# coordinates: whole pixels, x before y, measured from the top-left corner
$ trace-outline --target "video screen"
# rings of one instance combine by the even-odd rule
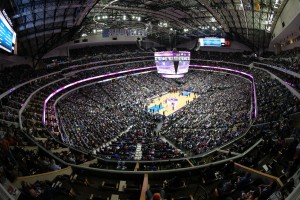
[[[188,71],[189,66],[190,62],[190,52],[185,52],[181,51],[177,52],[165,51],[167,52],[155,52],[155,61],[158,73],[165,74],[180,74],[187,73]],[[179,61],[176,63],[174,63],[174,61]],[[176,68],[176,64],[177,66],[177,71]]]
[[[175,74],[175,69],[173,59],[173,52],[155,52],[155,61],[158,73],[167,74]]]
[[[3,15],[1,11],[0,12],[0,48],[10,53],[11,53],[14,51],[16,39],[16,34],[7,21]]]
[[[189,59],[188,61],[182,60],[183,61],[179,61],[177,74],[180,74],[187,73],[189,68],[190,63]]]
[[[219,47],[224,46],[226,45],[225,38],[216,38],[210,37],[208,38],[199,38],[199,40],[200,46],[204,47],[205,46],[210,47],[208,46]]]

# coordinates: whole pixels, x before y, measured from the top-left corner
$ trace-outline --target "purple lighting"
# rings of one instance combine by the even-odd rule
[[[84,82],[101,78],[112,76],[118,74],[124,74],[130,72],[135,72],[144,70],[149,69],[154,69],[157,67],[155,66],[150,66],[148,67],[140,68],[129,70],[122,71],[110,73],[109,74],[105,74],[97,76],[91,77],[74,82],[62,87],[58,89],[52,93],[46,98],[44,102],[43,115],[42,121],[45,126],[46,118],[46,109],[48,101],[56,94],[60,92],[65,89],[78,84]]]
[[[42,121],[45,126],[46,118],[46,109],[48,101],[55,95],[60,92],[70,87],[78,84],[84,82],[101,78],[108,77],[118,74],[124,74],[130,72],[136,72],[149,69],[156,69],[156,66],[150,66],[148,67],[140,68],[129,70],[122,71],[106,74],[91,77],[74,82],[64,86],[58,89],[52,93],[45,99],[44,104]],[[191,65],[189,65],[196,68],[209,69],[216,69],[224,71],[228,71],[238,73],[249,77],[252,81],[253,92],[254,100],[254,116],[256,119],[257,113],[257,106],[256,90],[253,76],[244,72],[237,70],[230,69],[226,68],[211,66]]]
[[[165,78],[180,78],[184,77],[184,74],[163,74],[162,76]]]

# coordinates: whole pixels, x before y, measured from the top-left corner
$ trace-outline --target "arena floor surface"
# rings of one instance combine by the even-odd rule
[[[199,97],[195,93],[189,92],[183,91],[185,92],[176,92],[164,94],[160,96],[154,97],[150,99],[149,98],[149,103],[147,105],[148,112],[152,112],[161,114],[162,115],[168,116],[177,111],[188,104],[194,100]]]

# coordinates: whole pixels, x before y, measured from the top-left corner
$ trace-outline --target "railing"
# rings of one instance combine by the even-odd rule
[[[31,94],[26,100],[25,103],[24,103],[19,111],[18,115],[19,117],[19,126],[21,130],[23,129],[22,116],[22,114],[24,110],[33,96],[41,90],[46,87],[60,81],[65,79],[66,78],[63,78],[56,80],[43,86],[36,90],[32,93]]]
[[[55,72],[41,76],[37,78],[35,78],[20,84],[8,90],[0,95],[0,100],[4,97],[6,96],[17,89],[32,82],[36,81],[43,78],[56,74],[60,73],[59,71],[57,72]]]
[[[231,160],[236,160],[246,155],[258,146],[263,140],[261,139],[259,140],[244,152],[236,156],[222,160],[209,163],[196,166],[187,167],[175,169],[168,170],[150,171],[126,171],[111,169],[105,169],[95,168],[77,165],[68,163],[56,156],[51,152],[46,149],[40,144],[34,140],[31,136],[24,132],[24,135],[30,140],[37,145],[40,149],[44,151],[50,156],[54,158],[61,163],[76,169],[87,170],[97,172],[111,173],[128,174],[160,174],[167,173],[180,172],[192,170],[196,170],[207,167],[211,165],[217,165],[226,163]],[[126,163],[149,163],[153,163],[153,161],[127,161]],[[170,162],[170,160],[158,160],[154,162]],[[183,160],[181,159],[177,159],[175,160],[171,160],[174,161]],[[108,162],[112,162],[116,163],[116,161],[106,161]]]
[[[106,60],[102,61],[94,62],[78,65],[76,65],[61,69],[55,72],[44,75],[27,81],[23,83],[17,85],[12,88],[1,94],[0,95],[0,100],[4,97],[6,96],[17,89],[30,83],[41,79],[52,75],[62,73],[66,70],[84,66],[88,66],[88,65],[97,63],[99,64],[104,63],[109,61],[110,60]],[[129,58],[124,58],[122,59],[116,59],[112,61],[120,61],[128,59]],[[139,58],[143,58],[152,57],[154,56],[148,56],[144,57],[137,57]],[[148,60],[142,60],[145,61],[150,61]],[[112,64],[110,65],[114,65],[116,64]],[[154,59],[150,60],[153,61],[153,60]],[[124,63],[124,62],[122,63],[123,65]],[[122,64],[121,63],[117,63],[120,64]],[[90,68],[85,69],[86,70]],[[143,61],[138,61],[141,62]],[[136,56],[135,58],[137,58]]]
[[[24,110],[33,96],[39,91],[44,88],[52,84],[60,81],[65,79],[67,77],[65,77],[58,80],[56,80],[45,85],[33,92],[26,100],[19,111],[19,124],[20,128],[23,128],[22,123],[22,114]],[[1,93],[0,99],[4,97],[13,91],[25,85],[30,83],[48,76],[60,73],[62,71],[58,71],[58,72],[53,73],[37,78],[31,80],[16,86],[11,92],[10,90],[2,94]],[[111,64],[102,66],[98,66],[91,68],[83,70],[76,71],[71,75],[74,75],[79,72],[89,70],[96,69],[104,67],[110,67],[112,66],[125,64],[132,63],[137,63],[151,61],[153,60],[141,60],[143,61],[127,62],[119,63],[115,64]]]
[[[287,200],[300,200],[300,178],[299,180],[300,174],[300,168],[299,168],[290,179],[293,179],[294,181],[295,186],[296,184],[296,188],[294,188],[294,190],[289,195],[286,199]],[[288,179],[287,183],[289,181]]]
[[[268,73],[274,78],[280,82],[282,84],[295,96],[299,99],[300,99],[300,93],[284,81],[269,71],[260,67],[256,66],[252,67],[255,68],[256,68],[264,71]],[[298,74],[300,78],[300,76],[298,73],[297,76]]]
[[[122,71],[110,73],[108,74],[104,74],[79,80],[75,82],[69,84],[60,88],[53,92],[48,96],[44,102],[43,117],[42,121],[45,126],[46,124],[46,120],[47,104],[50,99],[55,95],[60,92],[68,88],[73,86],[84,82],[93,81],[98,79],[110,77],[114,77],[116,75],[124,75],[128,73],[143,71],[151,70],[156,68],[156,66],[150,66],[148,67],[141,68],[135,69]]]
[[[66,71],[70,69],[74,70],[75,69],[77,68],[86,66],[91,65],[100,65],[104,63],[110,62],[110,60],[105,60],[101,61],[91,62],[84,64],[76,65],[69,67],[63,69],[62,71]],[[121,59],[115,59],[112,61],[122,61],[132,59],[134,58],[123,58]],[[148,58],[152,58],[155,56],[146,56],[142,57],[136,57],[133,59]],[[92,68],[88,68],[80,70],[77,70],[77,72],[82,71],[93,69],[95,68],[93,66]],[[127,61],[129,62],[125,62],[128,63],[133,61]],[[113,64],[109,64],[111,65],[115,65],[115,63]],[[155,59],[150,60],[152,61]],[[123,63],[125,63],[124,61]]]
[[[300,74],[297,73],[288,69],[286,69],[275,66],[268,64],[261,63],[257,62],[253,62],[254,66],[256,65],[260,65],[265,66],[265,67],[274,69],[282,72],[293,76],[299,78],[300,78]]]

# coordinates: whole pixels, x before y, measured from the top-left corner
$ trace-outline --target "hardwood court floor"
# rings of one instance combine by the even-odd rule
[[[169,93],[165,94],[160,97],[157,97],[151,100],[151,103],[148,104],[148,109],[156,105],[157,106],[161,104],[162,107],[164,107],[157,112],[162,115],[163,115],[164,112],[165,116],[168,116],[185,106],[187,103],[187,101],[192,102],[195,98],[199,97],[197,95],[193,93],[188,93],[191,94],[187,96],[183,96],[182,93],[183,92],[177,92],[175,93]],[[172,104],[172,99],[174,99],[176,103],[174,103],[174,110]]]

